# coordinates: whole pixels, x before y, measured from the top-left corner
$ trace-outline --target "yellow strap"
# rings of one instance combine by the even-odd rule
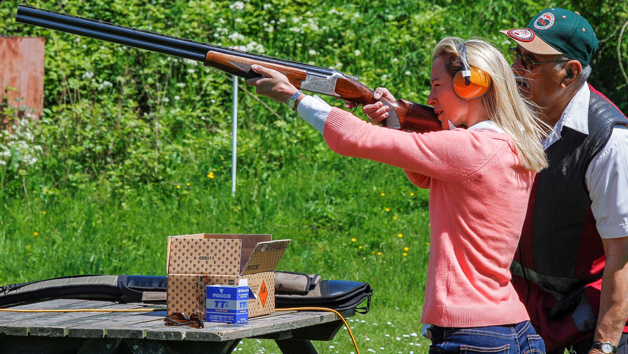
[[[332,312],[339,316],[342,321],[347,329],[352,340],[357,354],[360,354],[356,341],[348,324],[342,315],[337,311],[329,308],[317,307],[300,307],[296,308],[289,308],[275,309],[275,311],[323,311]]]

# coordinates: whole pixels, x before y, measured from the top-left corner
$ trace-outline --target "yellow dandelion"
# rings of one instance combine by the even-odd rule
[[[43,211],[42,214],[45,215],[46,215],[46,211]]]
[[[410,196],[414,196],[414,193],[412,192],[411,191]]]
[[[192,184],[190,183],[185,184],[188,186],[189,186]]]
[[[407,253],[403,253],[404,258],[406,255],[407,257]]]
[[[383,253],[381,252],[377,252],[377,255],[381,255]]]
[[[381,196],[385,196],[385,193],[381,193]]]
[[[404,251],[408,252],[406,251],[409,251],[409,247],[405,247],[404,250]]]
[[[177,185],[176,188],[179,189],[182,187],[179,185]]]
[[[394,216],[393,219],[395,220],[399,217],[396,216]]]
[[[364,247],[360,246],[359,245],[359,249],[362,249]]]
[[[375,251],[372,251],[372,254],[375,254]]]
[[[426,245],[429,246],[431,244],[428,242],[426,242]]]
[[[37,236],[38,234],[38,232],[34,232],[34,236]]]
[[[352,238],[352,242],[356,242],[358,240],[356,238]]]
[[[403,233],[402,235],[401,233],[397,235],[400,239],[401,238],[403,237]]]
[[[388,212],[390,211],[390,208],[385,208],[385,211]]]
[[[211,179],[215,178],[214,177],[214,173],[212,172],[210,172],[207,177]]]

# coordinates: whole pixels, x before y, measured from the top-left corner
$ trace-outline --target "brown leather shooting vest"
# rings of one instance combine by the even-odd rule
[[[590,162],[604,147],[608,141],[615,125],[628,123],[625,116],[604,96],[590,87],[591,91],[588,114],[588,135],[565,126],[561,129],[561,138],[547,149],[549,167],[538,174],[534,183],[522,232],[522,237],[511,268],[514,286],[530,315],[532,324],[545,341],[548,351],[575,343],[588,336],[596,325],[599,308],[601,281],[605,260],[603,245],[591,209],[591,202],[586,184],[585,175]]]

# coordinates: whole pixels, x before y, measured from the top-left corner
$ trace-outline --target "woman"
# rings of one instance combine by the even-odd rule
[[[430,188],[430,213],[431,229],[430,256],[422,323],[429,325],[432,342],[429,353],[545,353],[544,343],[531,326],[527,312],[510,282],[509,268],[517,246],[535,173],[548,165],[540,143],[545,128],[520,97],[513,73],[501,53],[486,42],[473,39],[462,44],[460,39],[449,37],[439,42],[434,51],[431,73],[431,91],[427,102],[434,107],[445,130],[421,134],[387,129],[369,124],[347,112],[331,107],[316,97],[297,95],[298,113],[321,132],[330,148],[343,155],[370,159],[402,168],[412,183],[422,188]],[[453,76],[462,69],[461,56],[471,67],[489,74],[492,82],[487,92],[479,98],[463,99],[453,89]],[[255,86],[259,94],[284,102],[298,91],[283,75],[275,71],[256,66],[252,69],[266,77],[247,80],[247,84]]]

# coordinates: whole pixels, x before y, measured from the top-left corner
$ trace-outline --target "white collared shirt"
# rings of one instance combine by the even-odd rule
[[[602,238],[618,238],[628,236],[628,128],[624,126],[616,126],[609,140],[605,146],[591,162],[585,174],[586,183],[592,203],[591,208],[596,220],[596,226]],[[561,138],[562,127],[567,127],[588,135],[588,114],[590,95],[589,85],[585,83],[572,99],[564,111],[560,119],[554,126],[554,132],[542,142],[544,150],[548,148]]]

